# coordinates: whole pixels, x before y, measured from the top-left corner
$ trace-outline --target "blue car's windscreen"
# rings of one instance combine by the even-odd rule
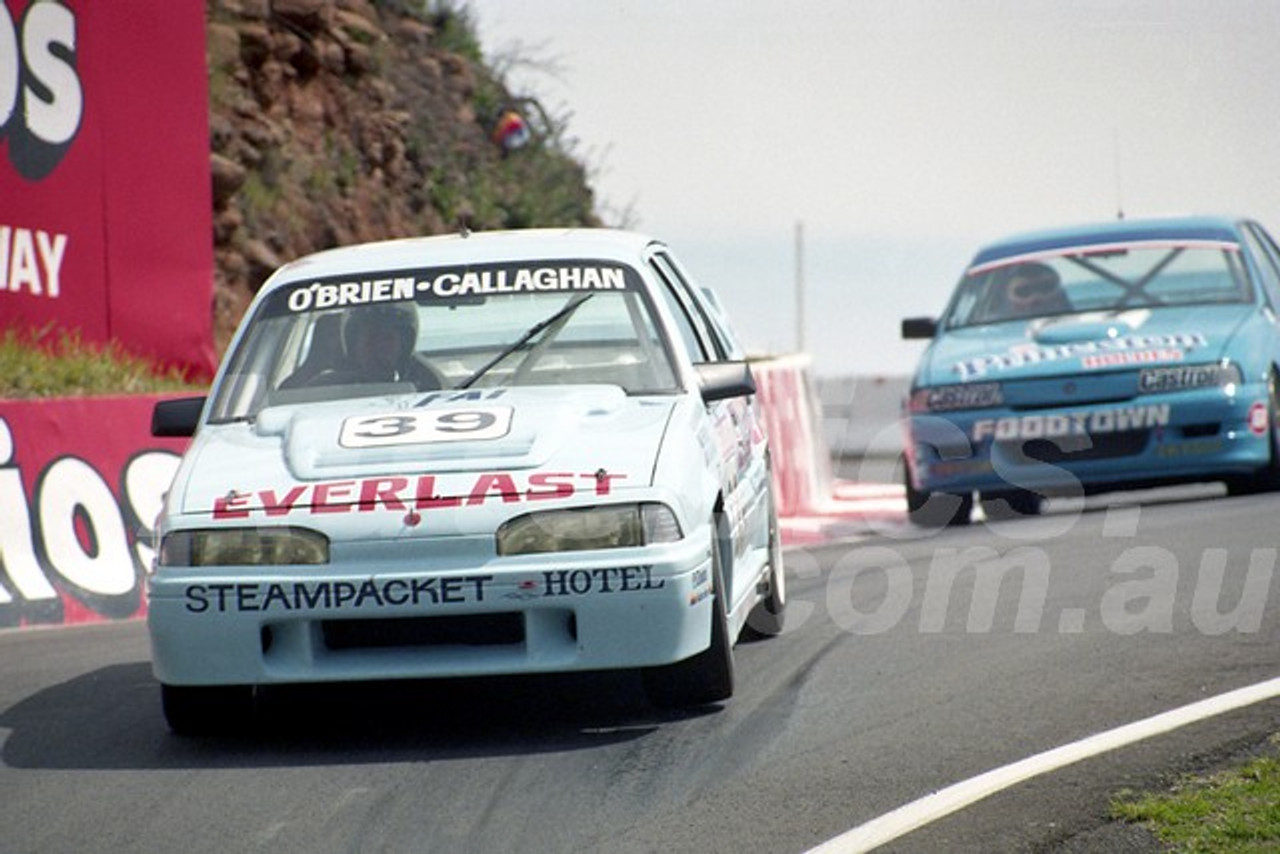
[[[1125,311],[1136,308],[1249,302],[1252,292],[1240,258],[1238,247],[1231,243],[1163,243],[1097,247],[1072,247],[1057,253],[992,262],[969,270],[959,285],[942,325],[948,329],[1079,313]]]

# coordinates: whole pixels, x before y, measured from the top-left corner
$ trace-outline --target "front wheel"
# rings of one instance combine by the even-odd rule
[[[685,660],[643,671],[645,692],[653,705],[662,708],[677,708],[711,704],[731,697],[734,689],[733,643],[728,633],[726,591],[723,581],[723,542],[728,538],[721,536],[722,524],[713,518],[712,567],[713,582],[710,644],[707,649]]]
[[[1041,510],[1041,497],[1032,491],[1020,489],[1011,489],[980,493],[980,503],[988,520],[998,521],[1038,515]]]
[[[170,729],[177,735],[190,736],[227,735],[240,733],[248,729],[253,717],[254,688],[250,685],[212,686],[178,686],[165,684],[161,686],[163,711]]]
[[[1280,490],[1280,426],[1276,422],[1277,414],[1280,409],[1280,383],[1273,369],[1268,378],[1267,430],[1269,454],[1267,464],[1249,475],[1236,476],[1225,479],[1229,495],[1246,495]]]
[[[917,526],[925,528],[937,528],[966,525],[970,522],[973,506],[972,494],[933,493],[916,489],[912,482],[909,467],[904,464],[903,468],[908,520]]]
[[[758,602],[748,616],[745,632],[748,637],[758,639],[776,636],[782,633],[784,627],[787,599],[784,562],[778,528],[777,515],[772,498],[770,498],[768,539],[769,563],[768,592],[764,599]]]

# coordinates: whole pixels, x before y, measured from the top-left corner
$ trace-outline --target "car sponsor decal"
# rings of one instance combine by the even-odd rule
[[[1251,405],[1248,414],[1248,422],[1250,431],[1256,435],[1263,435],[1267,432],[1269,424],[1269,417],[1267,405],[1263,401],[1258,401]]]
[[[1139,372],[1138,388],[1141,393],[1150,393],[1171,392],[1215,386],[1222,386],[1232,381],[1234,368],[1220,363],[1187,366],[1147,368]]]
[[[343,421],[338,443],[345,448],[369,448],[386,446],[467,441],[486,441],[502,438],[509,432],[512,418],[512,408],[505,406],[477,406],[466,408],[412,412],[399,411],[385,414],[354,416]]]
[[[1160,404],[1050,414],[978,419],[972,426],[973,441],[994,440],[1022,440],[1097,435],[1165,426],[1170,422],[1170,405]]]
[[[329,513],[388,511],[399,512],[475,506],[495,498],[507,503],[529,502],[551,499],[566,499],[585,490],[596,496],[610,496],[614,481],[624,479],[626,475],[602,470],[586,473],[558,472],[537,472],[522,476],[501,472],[480,474],[472,482],[469,489],[445,496],[438,494],[436,475],[392,476],[301,484],[250,491],[234,490],[213,500],[213,517],[218,520],[245,519],[256,516],[283,517],[298,513],[322,514]]]
[[[1186,353],[1209,344],[1204,334],[1195,332],[1145,335],[1130,335],[1091,341],[1075,342],[1047,346],[1030,343],[1023,343],[1012,346],[1004,353],[989,354],[956,363],[952,369],[963,379],[984,376],[990,372],[1020,368],[1025,366],[1058,362],[1078,358],[1092,360],[1086,367],[1095,368],[1112,366],[1105,360],[1121,353],[1119,359],[1132,359],[1121,364],[1145,363],[1156,360],[1155,356],[1147,356],[1138,354],[1162,352],[1176,353],[1178,361],[1186,357]]]
[[[547,570],[540,573],[537,577],[520,581],[514,591],[503,594],[503,598],[527,601],[533,599],[578,596],[593,594],[611,594],[665,589],[666,579],[652,577],[652,564],[573,570]]]
[[[507,390],[502,388],[494,389],[476,389],[437,391],[426,394],[416,403],[414,407],[426,407],[439,403],[446,405],[461,402],[478,402],[484,400],[493,400],[505,395]]]
[[[287,310],[294,313],[385,302],[414,300],[426,296],[447,300],[505,294],[558,291],[627,290],[629,269],[622,265],[605,262],[559,261],[542,264],[496,265],[373,273],[368,278],[350,279],[327,279],[301,283],[282,293]]]
[[[492,575],[461,576],[355,581],[323,581],[280,583],[253,582],[188,584],[184,592],[185,609],[191,613],[264,612],[285,612],[319,610],[352,610],[406,606],[479,603],[485,601],[486,587],[493,579]]]
[[[597,593],[613,593],[663,589],[666,583],[665,579],[653,579],[651,565],[575,570],[555,570],[542,572],[545,597],[559,597]]]
[[[1162,445],[1156,448],[1157,456],[1167,459],[1172,459],[1203,456],[1222,452],[1224,448],[1224,440],[1218,436]]]
[[[1185,357],[1185,350],[1174,348],[1163,348],[1159,349],[1123,352],[1116,352],[1083,356],[1081,360],[1082,368],[1088,370],[1135,365],[1142,365],[1154,363],[1183,361]]]
[[[710,597],[713,593],[714,589],[711,583],[709,570],[704,567],[698,569],[692,574],[691,583],[693,590],[689,595],[688,603],[691,608]]]

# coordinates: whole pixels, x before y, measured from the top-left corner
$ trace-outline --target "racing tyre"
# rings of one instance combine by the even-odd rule
[[[767,595],[755,605],[748,617],[744,634],[751,639],[759,639],[776,636],[782,633],[784,627],[786,603],[785,569],[778,528],[776,509],[770,497],[769,518],[769,562],[770,570],[767,583],[769,587]]]
[[[253,717],[253,687],[248,685],[220,686],[178,686],[165,684],[161,686],[163,711],[171,732],[184,736],[227,735],[241,733],[248,729]]]
[[[1231,477],[1226,480],[1229,495],[1245,495],[1280,490],[1280,448],[1278,444],[1277,435],[1280,428],[1276,421],[1280,397],[1276,372],[1273,370],[1268,377],[1268,405],[1267,409],[1269,445],[1270,452],[1268,462],[1264,467],[1249,475]]]
[[[713,585],[710,645],[707,649],[685,660],[644,671],[643,677],[646,694],[653,705],[662,708],[674,708],[706,705],[727,699],[732,696],[734,688],[734,674],[732,640],[728,636],[726,595],[723,580],[723,558],[726,538],[722,534],[722,523],[713,520],[716,532],[712,547],[712,571]]]
[[[927,528],[938,528],[965,525],[969,523],[973,507],[973,494],[932,493],[915,489],[912,483],[908,467],[903,465],[908,520],[917,526]]]
[[[983,511],[988,520],[999,521],[1038,515],[1041,509],[1041,497],[1031,491],[1018,489],[980,493],[980,500]]]

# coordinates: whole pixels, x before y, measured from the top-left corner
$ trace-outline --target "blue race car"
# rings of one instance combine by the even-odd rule
[[[976,494],[989,519],[1035,514],[1046,495],[1074,495],[1184,481],[1224,481],[1232,494],[1278,488],[1280,476],[1276,431],[1277,377],[1280,372],[1280,248],[1258,222],[1221,217],[1184,217],[1107,223],[1014,236],[984,247],[969,264],[941,318],[906,318],[901,325],[904,339],[933,339],[921,358],[905,408],[905,472],[909,515],[913,523],[933,527],[968,523]]]

